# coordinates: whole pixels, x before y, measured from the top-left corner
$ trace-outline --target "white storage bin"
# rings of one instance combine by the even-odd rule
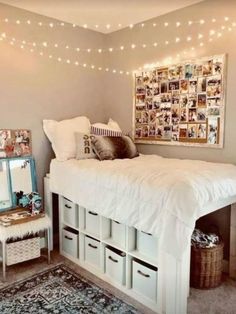
[[[97,268],[100,268],[100,251],[101,247],[100,242],[88,236],[85,236],[85,261],[93,266]]]
[[[86,210],[85,227],[86,231],[98,237],[99,237],[100,225],[100,219],[99,215],[95,212],[88,210]]]
[[[126,227],[125,225],[113,220],[111,222],[111,237],[114,242],[120,247],[124,249],[125,249],[126,245]]]
[[[105,263],[106,274],[120,284],[123,285],[125,284],[125,264],[126,258],[125,253],[121,252],[117,250],[106,247],[105,251],[106,257],[106,265]]]
[[[78,223],[78,212],[77,205],[75,204],[71,201],[63,197],[63,221],[64,223],[74,227],[77,228],[79,224]]]
[[[157,238],[148,233],[142,232],[144,231],[138,231],[137,229],[137,250],[141,253],[145,255],[153,258],[157,258],[158,250],[158,243]]]
[[[157,298],[157,269],[149,265],[133,260],[132,263],[133,270],[132,273],[132,286],[133,290],[134,290],[142,295],[155,302],[156,302]]]
[[[73,257],[78,258],[79,254],[79,250],[78,243],[79,243],[78,239],[79,235],[78,236],[78,231],[72,229],[67,227],[62,230],[62,250],[66,253]]]

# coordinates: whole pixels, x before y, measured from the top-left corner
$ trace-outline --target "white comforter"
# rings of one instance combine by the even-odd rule
[[[228,164],[220,164],[189,160],[169,159],[154,155],[142,155],[134,159],[107,161],[99,161],[94,159],[86,160],[70,160],[63,162],[52,160],[50,170],[50,185],[51,191],[59,194],[88,209],[96,211],[100,214],[158,236],[162,249],[179,258],[189,242],[196,221],[201,215],[201,211],[205,204],[222,200],[231,196],[236,196],[236,166]]]

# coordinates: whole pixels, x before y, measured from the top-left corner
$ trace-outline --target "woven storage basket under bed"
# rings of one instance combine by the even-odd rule
[[[191,270],[190,283],[192,287],[203,289],[215,288],[221,284],[221,279],[223,267],[223,249],[224,245],[221,241],[216,247],[208,248],[199,248],[191,247]]]
[[[36,258],[40,257],[40,237],[33,237],[35,238],[31,238],[18,241],[6,244],[6,263],[8,266],[25,261]]]

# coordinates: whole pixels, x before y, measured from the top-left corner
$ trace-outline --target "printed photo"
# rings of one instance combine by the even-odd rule
[[[136,106],[145,106],[145,95],[136,95]]]
[[[164,126],[163,135],[163,139],[168,140],[170,140],[172,135],[172,133],[171,126]]]
[[[197,127],[197,138],[202,139],[206,139],[207,135],[206,124],[198,124]]]
[[[180,83],[180,92],[181,94],[186,93],[188,93],[188,82],[190,81],[186,80],[181,80]]]
[[[174,91],[179,90],[180,87],[179,82],[180,81],[173,81],[169,82],[169,91]]]
[[[203,63],[203,76],[208,76],[212,75],[213,65],[213,61],[211,60],[208,61]]]
[[[141,114],[141,123],[144,124],[148,124],[149,120],[149,115],[148,111],[142,111]]]
[[[160,110],[161,99],[160,96],[154,96],[153,99],[153,109]]]
[[[197,111],[197,120],[200,122],[205,122],[206,120],[206,115],[207,111],[206,113],[206,108],[198,108]]]
[[[188,121],[191,122],[196,122],[197,120],[197,109],[189,109],[188,116]]]
[[[11,138],[11,130],[0,129],[0,150],[4,150],[7,143]]]
[[[179,125],[173,125],[172,128],[172,132],[176,132],[174,133],[179,132]]]
[[[150,72],[144,72],[143,75],[143,84],[145,85],[149,85],[150,84],[150,80],[151,74]]]
[[[180,110],[180,122],[187,122],[188,121],[187,110],[188,109],[184,108]]]
[[[156,137],[161,138],[163,137],[163,133],[164,127],[162,126],[157,126],[156,131]]]
[[[182,108],[186,108],[186,107],[188,103],[188,96],[186,95],[180,95],[180,107]]]
[[[163,113],[163,117],[164,125],[170,125],[171,123],[171,112],[169,111],[167,111]]]
[[[141,112],[142,111],[136,111],[136,117],[135,115],[136,123],[142,123]]]
[[[169,72],[168,79],[171,80],[178,80],[179,78],[179,74],[177,72],[177,67],[175,66],[173,66],[169,68]]]
[[[185,79],[191,79],[194,75],[194,65],[192,64],[186,64],[185,67]]]
[[[211,77],[207,79],[207,96],[210,97],[218,96],[219,97],[221,93],[221,77],[219,76],[215,77]]]
[[[160,90],[158,85],[157,83],[153,89],[153,95],[155,96],[160,94]]]
[[[156,121],[156,114],[157,114],[155,110],[151,110],[150,112],[149,110],[149,122],[151,123],[155,123]]]
[[[188,125],[186,124],[180,124],[179,127],[179,138],[186,138],[187,136]]]
[[[209,98],[208,97],[207,102],[208,107],[220,106],[221,104],[221,98],[219,97],[211,97],[213,98]]]
[[[218,138],[218,119],[208,119],[208,143],[211,144],[217,144]]]
[[[200,107],[206,107],[206,94],[198,94],[197,103],[199,108]]]
[[[167,103],[171,104],[171,99],[172,101],[171,94],[167,93],[162,95],[161,96],[161,103]]]
[[[136,126],[135,131],[135,138],[141,138],[142,136],[142,130],[141,126]]]
[[[168,82],[164,81],[165,82],[161,82],[161,94],[169,92],[168,91]]]
[[[165,69],[159,69],[157,72],[158,81],[164,81],[168,80],[168,68],[163,68]]]
[[[208,116],[219,116],[220,114],[220,108],[218,107],[211,107],[209,108],[208,109],[208,113],[207,111]]]
[[[214,59],[213,60],[213,75],[221,75],[223,72],[223,62],[222,58],[216,58]]]
[[[172,119],[175,118],[179,118],[180,110],[179,112],[180,108],[179,110],[179,104],[172,104],[171,110],[172,118]]]
[[[152,98],[146,98],[145,103],[145,105],[147,110],[151,110],[153,107],[153,102]]]
[[[141,137],[143,138],[148,137],[149,133],[149,126],[142,126],[141,129]]]
[[[197,77],[204,75],[202,74],[203,72],[203,68],[202,64],[195,64],[194,67],[194,75],[192,76]]]
[[[196,79],[193,79],[189,80],[189,93],[193,93],[192,94],[197,92],[197,80]]]
[[[156,133],[156,125],[154,124],[150,124],[149,129],[149,137],[155,137]]]
[[[206,92],[206,77],[199,77],[198,80],[197,92],[199,93]]]
[[[146,91],[146,96],[148,97],[152,97],[153,95],[153,90],[149,88],[147,88]]]
[[[144,86],[137,86],[136,90],[136,94],[139,95],[145,94],[144,95],[146,94],[146,90]]]
[[[188,127],[188,138],[196,138],[197,136],[197,125],[195,124],[189,124]]]
[[[190,94],[188,100],[188,107],[191,108],[196,108],[197,104],[197,95],[195,94]]]
[[[12,143],[9,145],[13,144],[14,146],[13,156],[28,156],[32,154],[31,141],[31,133],[29,130],[21,129],[17,129],[19,130],[14,130],[14,137]]]
[[[141,75],[137,76],[136,77],[136,86],[142,86],[143,84],[143,76]]]
[[[161,112],[162,113],[157,113],[156,120],[157,125],[163,125],[164,123],[163,113]]]
[[[177,77],[175,78],[179,79],[183,79],[185,74],[184,70],[184,66],[182,65],[177,65],[176,68],[176,73]]]

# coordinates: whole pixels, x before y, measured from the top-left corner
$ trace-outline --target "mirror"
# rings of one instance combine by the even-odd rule
[[[0,159],[0,210],[3,209],[5,209],[11,207],[11,202],[12,204],[11,197],[11,192],[10,188],[9,179],[8,165],[6,161],[1,161]]]
[[[16,194],[21,191],[25,194],[37,191],[36,185],[36,181],[34,160],[30,157],[20,157],[16,158],[7,158],[3,160],[0,160],[0,211],[14,207],[17,205],[17,201]]]

